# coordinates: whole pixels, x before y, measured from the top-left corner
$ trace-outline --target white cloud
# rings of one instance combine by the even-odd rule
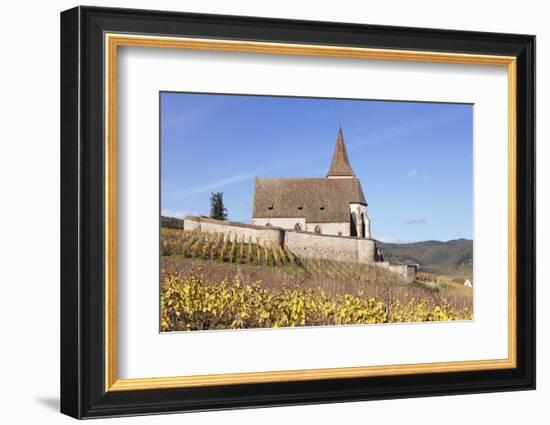
[[[193,211],[185,210],[174,210],[167,208],[163,208],[161,211],[161,215],[167,217],[172,217],[182,219],[186,216],[191,215],[199,215],[199,213]]]
[[[375,239],[380,241],[382,242],[389,243],[393,243],[397,242],[397,239],[395,237],[387,236],[380,236],[375,238]]]
[[[379,237],[375,237],[375,239],[381,242],[386,243],[400,244],[401,243],[410,243],[417,242],[414,240],[406,240],[400,239],[390,236],[381,236]]]
[[[417,169],[413,169],[408,172],[408,177],[411,178],[416,176],[417,174]]]

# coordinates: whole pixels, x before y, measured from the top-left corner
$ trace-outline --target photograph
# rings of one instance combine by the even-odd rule
[[[160,332],[316,326],[366,325],[474,320],[473,225],[473,104],[400,101],[379,99],[348,99],[163,91],[159,93],[160,207],[159,249]]]

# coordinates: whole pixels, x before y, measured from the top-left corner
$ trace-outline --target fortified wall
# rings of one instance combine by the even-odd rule
[[[251,240],[256,243],[277,246],[286,246],[300,258],[316,258],[332,260],[336,259],[347,262],[370,263],[378,267],[384,268],[405,278],[410,281],[414,280],[416,273],[416,266],[408,265],[397,265],[382,261],[377,261],[376,255],[377,249],[375,240],[346,236],[326,235],[285,229],[277,227],[268,227],[228,221],[217,220],[205,217],[195,216],[187,216],[183,221],[183,230],[217,233],[224,233],[230,240],[247,241]]]
[[[392,264],[383,260],[382,262],[377,262],[373,264],[378,267],[384,268],[405,278],[410,282],[415,280],[417,267],[416,265],[406,264]]]
[[[299,257],[306,258],[338,259],[342,261],[350,262],[371,263],[375,263],[376,244],[374,240],[361,238],[332,235],[323,235],[313,233],[299,232],[291,230],[282,230],[285,233],[284,240],[285,245],[294,253]]]
[[[284,230],[279,228],[253,225],[229,221],[216,220],[209,218],[197,216],[185,216],[183,230],[194,230],[213,233],[223,233],[231,240],[247,241],[251,238],[254,243],[264,244],[276,246],[284,244]]]

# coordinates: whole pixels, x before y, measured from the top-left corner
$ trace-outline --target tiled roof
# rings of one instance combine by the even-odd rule
[[[343,137],[342,129],[340,127],[339,131],[331,165],[327,176],[354,176],[354,173],[349,162],[349,160]]]
[[[349,203],[360,203],[367,204],[358,178],[333,179],[327,178],[256,178],[253,211],[253,218],[305,218],[307,222],[350,222],[350,216]]]

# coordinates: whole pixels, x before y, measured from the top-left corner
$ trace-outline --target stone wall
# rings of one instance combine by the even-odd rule
[[[349,237],[328,235],[320,235],[312,233],[289,231],[285,231],[284,243],[289,249],[299,257],[306,258],[319,258],[351,262],[374,263],[376,243],[373,240]]]
[[[306,225],[306,231],[314,233],[315,231],[315,227],[318,226],[321,228],[321,234],[326,235],[346,236],[350,236],[349,231],[350,227],[349,223],[323,223],[307,222]]]
[[[242,240],[249,241],[250,237],[255,244],[257,242],[263,245],[264,243],[271,244],[275,246],[282,245],[284,238],[284,230],[274,227],[269,227],[252,225],[228,221],[217,220],[204,217],[192,216],[187,216],[184,220],[184,230],[195,230],[204,232],[221,233],[225,233],[232,241],[236,237],[240,241]]]
[[[232,240],[238,239],[247,241],[251,239],[255,243],[266,244],[275,246],[284,244],[299,257],[306,258],[317,258],[349,262],[370,263],[386,269],[403,277],[409,281],[415,280],[416,272],[416,266],[391,264],[387,262],[376,262],[376,242],[371,239],[343,236],[319,234],[289,230],[277,227],[268,227],[259,225],[217,220],[205,217],[187,216],[183,222],[184,230],[218,233],[223,233]]]
[[[416,269],[417,269],[416,265],[398,264],[391,264],[385,261],[383,262],[375,262],[375,266],[379,267],[384,268],[403,277],[410,282],[416,278]]]

